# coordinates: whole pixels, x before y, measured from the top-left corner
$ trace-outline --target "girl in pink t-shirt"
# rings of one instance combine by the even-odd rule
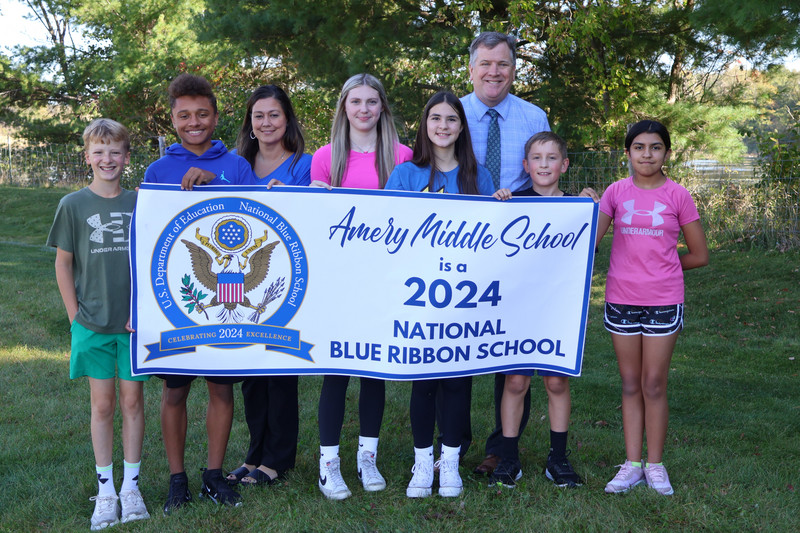
[[[382,189],[395,165],[411,159],[412,151],[399,143],[385,91],[379,80],[368,74],[359,74],[348,79],[344,84],[336,109],[331,135],[331,143],[322,147],[314,153],[311,165],[311,178],[313,186]],[[345,409],[345,402],[349,376],[326,375],[323,380],[318,411],[320,438],[320,471],[318,485],[322,493],[329,499],[340,500],[349,497],[351,493],[341,474],[339,452],[339,444]],[[361,377],[360,382],[359,413],[360,429],[356,461],[358,475],[365,491],[381,491],[387,486],[377,467],[376,460],[379,433],[385,405],[385,384],[383,380]]]
[[[707,265],[709,256],[704,233],[696,207],[688,191],[665,176],[662,167],[670,154],[671,141],[667,130],[660,122],[645,120],[632,126],[625,139],[625,151],[633,170],[633,175],[610,185],[601,198],[597,237],[598,246],[613,219],[613,239],[607,280],[604,325],[611,334],[622,381],[622,411],[626,453],[626,460],[617,474],[604,488],[607,493],[626,492],[643,482],[664,496],[674,494],[662,458],[668,421],[668,410],[666,390],[669,366],[679,331],[682,327],[684,294],[683,271]],[[677,250],[678,236],[682,232],[689,252],[679,256]],[[647,462],[642,461],[643,437],[646,433]]]
[[[398,138],[384,88],[378,79],[368,74],[358,74],[345,82],[338,101],[331,131],[331,143],[323,146],[314,153],[311,168],[312,186],[382,189],[395,166],[411,159],[412,153],[411,149],[399,143]]]

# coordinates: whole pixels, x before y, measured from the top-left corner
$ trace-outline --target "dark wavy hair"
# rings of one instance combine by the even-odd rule
[[[281,143],[285,149],[294,153],[290,167],[290,171],[303,155],[305,146],[304,138],[302,130],[290,100],[285,91],[276,85],[265,85],[257,88],[248,99],[246,111],[241,128],[237,137],[236,146],[238,154],[243,157],[254,167],[256,156],[259,150],[258,140],[251,137],[252,129],[252,111],[255,104],[262,99],[273,98],[278,101],[287,120],[285,133]]]
[[[168,90],[170,109],[174,109],[177,98],[184,96],[205,96],[210,100],[214,113],[218,113],[217,102],[211,85],[204,77],[192,75],[187,73],[183,73],[176,77],[169,85]]]
[[[475,158],[468,126],[463,106],[459,98],[449,91],[442,91],[435,94],[429,99],[422,113],[413,151],[412,163],[419,167],[430,167],[429,190],[433,191],[435,176],[437,171],[435,155],[432,142],[427,134],[427,119],[433,106],[442,103],[448,104],[457,112],[462,125],[462,130],[455,143],[454,150],[459,167],[457,180],[459,192],[463,194],[479,194],[477,182],[478,163]]]
[[[625,150],[629,150],[635,137],[643,133],[654,133],[660,136],[667,150],[671,150],[671,142],[670,135],[666,127],[658,121],[650,120],[643,120],[631,126],[626,135],[624,143]]]

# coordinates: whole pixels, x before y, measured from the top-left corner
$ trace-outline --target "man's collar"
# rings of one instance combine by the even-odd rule
[[[470,95],[472,99],[478,120],[483,117],[489,109],[495,109],[502,118],[504,119],[508,118],[509,110],[511,103],[511,94],[507,95],[499,104],[493,107],[488,106],[478,98],[474,92]]]

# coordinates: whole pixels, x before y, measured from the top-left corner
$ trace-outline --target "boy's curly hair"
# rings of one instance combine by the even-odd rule
[[[183,96],[204,96],[208,98],[212,105],[214,112],[218,112],[217,105],[217,101],[210,83],[204,77],[192,75],[187,73],[183,73],[176,77],[170,84],[168,89],[170,108],[174,109],[176,99]]]

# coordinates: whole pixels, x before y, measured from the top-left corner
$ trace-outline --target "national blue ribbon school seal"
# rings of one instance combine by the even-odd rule
[[[285,353],[311,361],[310,344],[301,341],[300,332],[287,327],[301,306],[308,285],[308,260],[300,238],[287,220],[267,205],[240,197],[220,197],[202,201],[179,212],[165,225],[156,242],[151,261],[150,274],[151,286],[159,307],[174,329],[161,332],[160,342],[149,345],[145,361],[172,355],[194,352],[198,345],[223,350],[261,345],[266,349]]]

